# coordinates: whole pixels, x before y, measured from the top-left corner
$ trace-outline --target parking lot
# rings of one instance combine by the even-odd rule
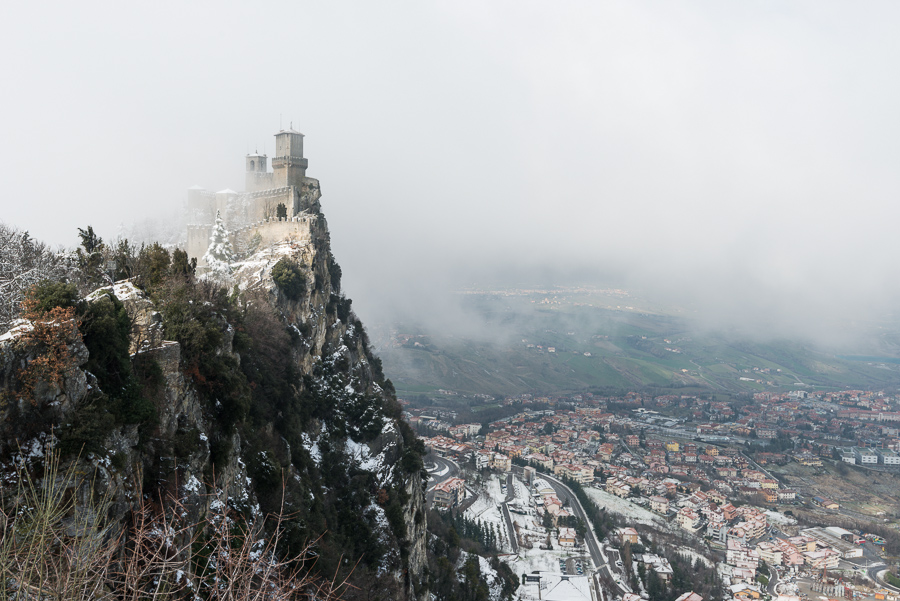
[[[570,557],[565,559],[560,558],[559,560],[560,570],[562,574],[569,575],[584,575],[585,571],[590,564],[589,558],[585,557]]]

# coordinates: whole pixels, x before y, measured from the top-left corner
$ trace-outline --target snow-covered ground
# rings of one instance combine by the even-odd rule
[[[472,519],[476,518],[492,507],[497,507],[505,500],[505,496],[502,492],[500,482],[497,476],[492,474],[484,481],[480,487],[474,485],[473,489],[478,493],[478,498],[475,502],[466,512],[466,517]]]
[[[797,524],[797,520],[790,516],[787,516],[776,511],[768,510],[764,513],[766,513],[767,519],[770,524],[783,525],[793,525]]]
[[[511,517],[514,523],[519,529],[519,537],[522,542],[529,542],[536,548],[543,543],[546,538],[547,532],[543,527],[540,520],[534,514],[526,515],[511,513]]]
[[[636,522],[642,524],[649,525],[669,531],[673,530],[672,526],[660,516],[648,510],[638,506],[632,503],[627,500],[601,490],[591,487],[584,487],[584,489],[590,499],[596,503],[600,508],[606,508],[609,512],[624,516],[629,524]]]
[[[483,489],[475,489],[478,499],[465,511],[465,517],[469,519],[480,519],[483,514],[497,507],[497,502]]]
[[[502,584],[496,571],[490,565],[489,560],[481,556],[477,556],[479,560],[479,567],[483,578],[488,585],[489,594],[491,601],[499,601],[502,590]],[[469,554],[461,550],[459,559],[457,563],[457,569],[460,569],[465,563]]]
[[[541,550],[536,547],[532,549],[520,549],[519,556],[509,556],[502,558],[512,568],[513,572],[519,575],[536,571],[557,574],[562,574],[560,567],[560,561],[575,556],[580,556],[579,551],[568,550],[557,548],[553,550]]]
[[[675,552],[681,555],[690,558],[692,565],[698,558],[705,565],[708,567],[714,567],[713,562],[689,548],[687,547],[681,547]]]
[[[505,499],[505,495],[501,492],[501,482],[500,478],[502,478],[505,485],[506,476],[502,474],[499,478],[493,475],[484,482],[484,486],[493,499],[498,503],[502,503]]]
[[[527,505],[531,494],[529,487],[517,478],[513,478],[513,483],[514,481],[515,498],[518,503],[523,505]]]
[[[485,525],[491,524],[500,537],[502,549],[509,551],[511,546],[507,527],[501,511],[501,505],[505,498],[501,490],[500,481],[497,477],[492,475],[489,479],[485,481],[483,487],[475,490],[479,497],[465,512],[465,517]]]

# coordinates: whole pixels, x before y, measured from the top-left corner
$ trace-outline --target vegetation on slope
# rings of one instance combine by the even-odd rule
[[[83,245],[72,268],[59,280],[42,282],[31,289],[25,316],[35,323],[71,323],[74,330],[58,341],[63,354],[50,362],[68,370],[74,358],[68,356],[80,338],[90,353],[86,369],[94,380],[89,397],[60,423],[59,414],[31,404],[24,407],[21,423],[33,425],[21,438],[53,429],[60,437],[62,451],[71,457],[83,451],[103,454],[108,435],[123,426],[135,425],[139,428],[145,491],[152,493],[166,488],[164,458],[182,461],[196,456],[201,434],[195,430],[180,430],[170,437],[157,428],[157,416],[166,406],[159,365],[139,354],[129,356],[131,323],[121,302],[111,293],[97,292],[89,302],[80,299],[86,292],[109,284],[112,277],[128,277],[152,299],[161,316],[166,338],[180,343],[182,372],[197,392],[213,430],[206,432],[212,452],[204,479],[211,483],[238,450],[244,458],[263,514],[286,510],[290,517],[281,523],[280,552],[295,557],[314,541],[315,569],[332,574],[352,572],[359,589],[393,590],[393,574],[385,570],[386,559],[399,551],[402,566],[410,547],[403,510],[409,503],[408,482],[422,476],[422,445],[404,422],[398,421],[397,468],[389,481],[381,481],[349,459],[345,439],[367,444],[382,434],[384,423],[400,417],[400,407],[369,348],[365,331],[350,309],[350,300],[332,294],[327,312],[352,326],[341,342],[348,350],[316,349],[322,357],[312,374],[299,374],[297,358],[312,352],[307,324],[289,324],[265,293],[230,291],[211,281],[197,278],[184,252],[151,245],[136,249],[125,242],[110,249],[89,230],[82,230]],[[298,267],[281,263],[277,285],[293,300],[308,291],[298,283]],[[374,387],[359,381],[371,377],[356,371],[360,361],[373,367]],[[253,508],[239,499],[230,499],[231,506],[249,516]],[[309,453],[309,433],[318,438],[318,456]],[[235,433],[244,441],[243,449],[232,449]],[[328,268],[333,283],[341,277],[338,267]],[[390,537],[382,536],[381,519],[390,526]],[[46,369],[34,379],[46,378]]]

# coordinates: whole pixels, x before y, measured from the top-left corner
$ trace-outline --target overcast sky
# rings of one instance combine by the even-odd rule
[[[273,152],[275,131],[290,124],[304,133],[309,176],[320,178],[335,254],[345,271],[345,288],[362,317],[434,303],[435,291],[468,283],[489,283],[497,273],[522,281],[559,273],[582,279],[610,277],[694,303],[709,320],[764,322],[775,332],[817,332],[847,315],[872,316],[896,302],[900,160],[900,4],[893,2],[520,2],[410,0],[406,2],[302,2],[4,3],[0,9],[0,149],[1,219],[52,243],[75,244],[75,227],[90,224],[110,239],[119,224],[180,207],[188,186],[243,189],[244,155],[250,150]]]

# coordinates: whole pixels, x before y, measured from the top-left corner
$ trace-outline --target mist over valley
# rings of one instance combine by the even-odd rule
[[[87,3],[6,3],[0,10],[0,597],[7,599],[377,601],[898,601],[900,597],[900,204],[899,4],[894,2],[522,1],[442,1],[103,4]]]

